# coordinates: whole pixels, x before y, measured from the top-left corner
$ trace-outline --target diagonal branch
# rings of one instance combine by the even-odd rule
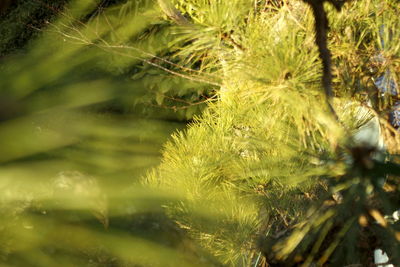
[[[319,51],[320,58],[322,61],[323,68],[323,72],[322,83],[328,103],[330,109],[336,118],[337,118],[336,112],[334,110],[331,103],[333,96],[332,84],[331,63],[331,54],[327,44],[327,38],[329,26],[327,15],[323,5],[324,5],[324,2],[328,2],[332,4],[339,12],[345,1],[337,0],[303,0],[311,6],[315,20],[315,42],[318,47]]]

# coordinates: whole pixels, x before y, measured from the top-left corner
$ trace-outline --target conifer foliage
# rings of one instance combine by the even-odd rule
[[[26,43],[23,36],[23,50],[1,50],[0,147],[0,216],[0,263],[9,266],[372,266],[377,263],[400,265],[400,192],[398,156],[400,141],[397,123],[400,63],[399,1],[391,0],[339,1],[341,10],[319,1],[222,0],[86,1],[62,1],[46,22],[35,28],[35,38]],[[317,1],[324,10],[329,28],[324,28],[323,45],[315,21]],[[4,10],[8,14],[0,23],[0,32],[6,32],[4,27],[23,4],[17,3]],[[170,118],[191,119],[184,130]],[[47,2],[34,1],[48,10]],[[8,31],[10,41],[19,37]],[[326,47],[331,58],[323,58]]]
[[[337,121],[323,100],[332,94],[321,88],[321,68],[318,62],[318,53],[313,41],[313,14],[301,2],[289,1],[279,7],[267,4],[267,8],[258,2],[253,6],[244,1],[210,3],[199,1],[180,1],[179,9],[206,32],[220,46],[202,48],[219,59],[222,84],[218,103],[210,105],[207,111],[184,133],[178,135],[165,149],[163,162],[157,170],[149,175],[149,182],[162,187],[183,189],[189,203],[168,206],[167,211],[174,218],[198,240],[229,265],[258,265],[262,254],[264,263],[275,265],[324,265],[341,266],[353,264],[369,265],[373,263],[374,250],[380,247],[389,254],[392,262],[398,262],[399,233],[395,223],[390,225],[386,219],[396,210],[398,201],[388,184],[398,184],[390,172],[397,172],[398,166],[377,161],[383,147],[370,147],[378,144],[379,140],[369,143],[361,142],[355,132],[364,130],[372,120],[381,120],[381,127],[390,129],[392,135],[385,140],[396,139],[398,135],[385,120],[384,111],[376,106],[376,102],[387,101],[388,95],[377,95],[373,74],[355,70],[368,67],[374,56],[385,53],[379,45],[381,27],[390,32],[385,38],[392,38],[398,21],[391,25],[382,26],[384,17],[394,17],[394,2],[349,3],[339,15],[327,6],[332,23],[329,42],[334,60],[333,68],[335,75],[334,90],[336,97],[332,108],[338,112]],[[222,213],[214,218],[215,227],[210,229],[208,220],[201,225],[195,213],[209,207]],[[317,32],[317,41],[324,66],[324,86],[326,90],[326,64]],[[206,43],[200,35],[192,44],[198,52],[198,43]],[[356,12],[363,12],[368,21],[362,22]],[[399,50],[391,49],[389,57],[396,58]],[[216,10],[221,12],[220,20],[211,15]],[[391,67],[397,68],[394,58]],[[396,83],[394,75],[391,84]],[[354,54],[359,62],[354,62]],[[207,10],[202,13],[194,10]]]

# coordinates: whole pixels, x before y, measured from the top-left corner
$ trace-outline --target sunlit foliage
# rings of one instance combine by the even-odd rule
[[[0,261],[7,266],[209,266],[328,265],[371,264],[375,248],[382,248],[394,264],[400,261],[399,249],[400,229],[393,212],[399,208],[399,166],[395,164],[400,137],[385,117],[393,110],[398,93],[382,92],[376,82],[387,80],[397,88],[399,58],[397,2],[372,0],[348,2],[341,13],[330,10],[330,47],[332,51],[335,97],[334,106],[339,118],[334,117],[326,105],[321,83],[321,66],[314,40],[313,16],[308,7],[300,1],[194,0],[60,1],[60,5],[50,6],[46,1],[34,0],[26,13],[39,18],[41,23],[11,23],[27,3],[10,6],[0,24],[1,34],[8,25],[14,25],[1,43],[0,104]],[[359,131],[375,124],[376,136],[360,137]],[[170,120],[191,119],[188,127]],[[14,43],[16,49],[12,54],[6,46]],[[366,144],[359,140],[377,139]]]

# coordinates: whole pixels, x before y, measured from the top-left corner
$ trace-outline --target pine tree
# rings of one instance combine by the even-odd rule
[[[254,6],[244,1],[210,3],[199,1],[178,1],[178,8],[196,25],[184,26],[208,35],[190,39],[194,48],[184,47],[191,53],[201,52],[219,59],[222,86],[218,103],[210,104],[208,110],[184,133],[178,135],[165,148],[163,164],[148,176],[148,182],[162,188],[181,189],[188,202],[168,205],[168,213],[214,254],[230,265],[258,265],[261,253],[265,257],[263,263],[289,265],[323,265],[342,266],[351,264],[372,265],[374,250],[380,247],[389,254],[392,263],[398,262],[399,233],[396,224],[389,224],[383,214],[391,215],[398,207],[398,198],[394,196],[399,184],[393,176],[383,183],[386,175],[398,173],[398,166],[378,161],[381,147],[371,147],[379,142],[361,143],[356,133],[370,126],[371,122],[379,120],[381,129],[391,134],[386,139],[389,151],[395,150],[398,133],[387,122],[376,102],[387,101],[389,92],[376,98],[379,85],[372,83],[380,73],[368,73],[367,68],[378,54],[384,63],[387,58],[397,58],[399,50],[391,45],[398,22],[393,21],[396,2],[349,3],[339,15],[329,9],[331,31],[329,45],[332,49],[335,99],[333,107],[339,117],[337,121],[323,103],[326,96],[321,89],[321,70],[313,37],[312,17],[308,8],[299,2],[291,1],[277,8],[256,2]],[[214,227],[209,227],[210,221],[200,221],[197,214],[205,210],[219,210],[213,221]],[[397,68],[396,59],[381,69]],[[393,70],[387,80],[396,88]],[[383,39],[390,47],[381,47],[378,41]]]
[[[393,0],[352,1],[344,4],[340,13],[331,5],[325,5],[329,22],[328,46],[332,56],[332,100],[323,83],[323,61],[315,41],[314,12],[304,1],[234,0],[181,0],[131,1],[70,1],[20,54],[9,55],[1,60],[0,137],[0,185],[1,191],[0,260],[9,266],[71,266],[325,266],[372,265],[378,248],[386,253],[390,263],[399,264],[399,167],[396,163],[399,144],[397,117],[398,110],[399,36],[398,3]],[[179,116],[193,119],[185,130],[177,131],[164,146],[161,162],[157,160],[159,147],[176,125],[166,121],[144,118],[126,106],[135,104],[165,106],[175,111],[184,110]],[[160,114],[156,118],[169,118],[177,115]]]

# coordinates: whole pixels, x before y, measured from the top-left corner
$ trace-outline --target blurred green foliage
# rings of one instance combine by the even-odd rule
[[[165,121],[162,115],[158,118],[144,118],[141,112],[115,112],[114,104],[144,96],[146,87],[115,75],[110,71],[118,67],[106,50],[74,43],[68,37],[73,26],[88,33],[86,41],[94,42],[95,36],[89,36],[92,19],[86,19],[86,25],[80,22],[97,3],[90,1],[71,1],[63,12],[54,14],[59,17],[52,22],[22,51],[3,57],[1,64],[1,105],[0,114],[1,142],[0,173],[1,203],[0,252],[2,263],[11,266],[59,266],[84,265],[95,266],[116,265],[121,266],[150,263],[162,266],[173,266],[188,260],[174,249],[184,237],[174,223],[160,214],[159,202],[174,196],[146,190],[134,184],[146,169],[159,163],[160,148],[171,132],[185,126],[179,123]],[[137,32],[143,26],[137,25],[129,31]],[[41,10],[48,10],[46,6],[41,6]],[[105,34],[111,30],[103,28]],[[142,62],[140,57],[135,64]],[[114,218],[110,224],[109,216]]]
[[[86,69],[86,75],[108,76],[115,79],[129,81],[125,96],[108,104],[107,109],[125,113],[131,113],[140,112],[151,117],[158,117],[160,113],[172,120],[182,121],[191,120],[195,114],[199,114],[206,106],[206,102],[215,95],[215,86],[210,86],[206,81],[202,83],[195,82],[185,79],[185,75],[178,76],[174,75],[175,71],[186,67],[179,65],[180,59],[171,56],[171,51],[175,50],[170,43],[172,42],[171,36],[172,26],[161,19],[159,10],[155,11],[154,3],[150,1],[95,1],[74,15],[75,21],[69,17],[67,1],[49,1],[36,0],[32,1],[17,1],[7,9],[5,15],[0,20],[0,32],[2,36],[0,47],[0,56],[6,59],[12,56],[13,51],[23,55],[33,45],[32,41],[44,33],[49,36],[49,31],[60,34],[65,42],[71,42],[90,45],[98,48],[98,58],[92,63],[98,70],[94,72]],[[130,23],[125,22],[142,13],[146,14]],[[160,71],[160,67],[171,69],[172,73]],[[144,88],[138,96],[137,87]],[[151,63],[142,60],[152,58]],[[60,21],[52,23],[58,17]]]
[[[334,59],[335,108],[340,121],[332,117],[324,102],[320,80],[321,67],[314,41],[312,13],[304,3],[298,0],[276,5],[274,1],[220,0],[213,2],[203,0],[53,1],[17,1],[0,21],[0,32],[7,36],[1,40],[0,107],[0,264],[7,266],[269,266],[343,266],[354,264],[371,265],[374,249],[383,248],[393,263],[399,264],[400,222],[388,216],[400,207],[397,156],[355,141],[353,135],[374,121],[378,121],[389,152],[394,152],[400,143],[397,131],[387,124],[386,116],[397,96],[379,95],[372,79],[390,67],[397,78],[400,46],[394,41],[398,27],[397,2],[372,0],[348,3],[340,14],[329,11],[331,23],[330,45]],[[372,59],[380,52],[386,60],[377,64]],[[385,35],[380,34],[382,24],[388,29]],[[176,121],[191,120],[188,126]],[[381,47],[382,37],[388,45]]]

